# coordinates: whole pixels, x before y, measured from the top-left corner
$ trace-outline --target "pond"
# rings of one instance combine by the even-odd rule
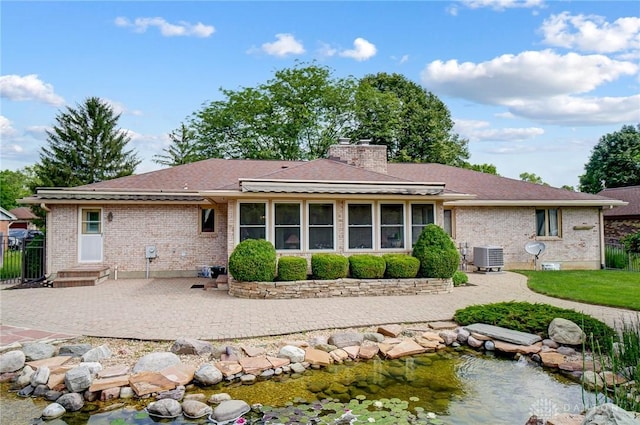
[[[379,360],[336,365],[319,370],[310,370],[300,376],[289,376],[248,385],[235,384],[203,389],[197,388],[191,391],[209,395],[225,392],[250,404],[259,403],[266,407],[268,421],[258,422],[258,416],[247,415],[248,422],[263,423],[331,423],[348,409],[358,418],[357,423],[399,424],[403,423],[523,425],[533,413],[543,418],[553,413],[580,413],[585,405],[595,405],[594,394],[583,391],[579,384],[527,362],[524,357],[519,361],[467,352],[461,354],[447,351],[388,361]],[[84,411],[66,415],[56,425],[76,425],[153,424],[158,422],[133,405],[106,412],[107,405],[87,404]],[[19,399],[8,393],[3,385],[0,423],[34,423],[47,402],[41,400]],[[168,424],[207,424],[207,419],[193,420],[180,418],[172,421],[161,421]]]

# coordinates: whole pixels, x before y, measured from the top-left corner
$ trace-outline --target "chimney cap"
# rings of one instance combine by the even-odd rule
[[[350,138],[349,138],[342,137],[338,139],[339,144],[342,145],[348,145],[350,142]]]

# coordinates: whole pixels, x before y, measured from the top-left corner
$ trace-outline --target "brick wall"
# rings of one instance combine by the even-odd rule
[[[383,173],[387,174],[387,159],[386,146],[382,145],[365,145],[343,144],[329,146],[328,157],[330,158],[334,157],[346,162],[348,164],[363,168],[372,171]]]
[[[120,277],[145,277],[147,265],[144,247],[155,244],[158,257],[152,260],[149,265],[150,277],[195,276],[197,269],[204,265],[221,265],[226,267],[227,261],[226,251],[227,233],[227,208],[225,204],[218,204],[212,207],[216,210],[215,219],[216,233],[203,233],[199,232],[200,209],[199,205],[103,205],[103,240],[104,264],[109,265],[114,271],[116,266]],[[49,249],[49,273],[56,273],[61,269],[78,265],[78,206],[55,206],[50,214],[47,232],[51,249]],[[110,212],[113,218],[110,222],[106,218]],[[212,205],[205,205],[206,209]]]
[[[233,280],[229,282],[229,294],[240,298],[269,299],[316,298],[374,296],[414,295],[446,293],[452,292],[453,286],[451,279],[426,279],[416,278],[414,279],[384,279],[378,280],[374,279],[368,280],[348,279],[326,280],[314,280],[290,282],[238,282]]]
[[[525,243],[535,240],[545,242],[546,250],[540,257],[539,262],[559,262],[562,269],[600,269],[600,252],[601,244],[599,232],[599,210],[595,208],[562,208],[562,219],[561,238],[535,237],[536,230],[535,207],[516,207],[512,208],[498,207],[466,207],[455,209],[456,244],[469,243],[469,258],[472,262],[473,247],[489,245],[503,247],[504,253],[505,269],[533,269],[533,257],[524,250]]]

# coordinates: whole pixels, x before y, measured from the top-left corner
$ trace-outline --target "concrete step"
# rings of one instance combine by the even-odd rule
[[[110,268],[107,266],[81,266],[64,270],[60,270],[57,274],[58,277],[62,278],[81,277],[94,278],[98,279],[106,276],[108,277],[110,273]]]
[[[96,279],[94,279],[83,277],[65,277],[63,278],[57,278],[53,281],[51,286],[54,288],[72,287],[91,286],[96,286]]]

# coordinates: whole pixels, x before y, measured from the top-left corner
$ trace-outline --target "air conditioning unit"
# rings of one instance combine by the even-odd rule
[[[473,248],[473,265],[479,269],[483,269],[486,271],[493,271],[494,268],[499,272],[503,266],[504,268],[503,249],[504,248],[496,246],[482,246]]]

